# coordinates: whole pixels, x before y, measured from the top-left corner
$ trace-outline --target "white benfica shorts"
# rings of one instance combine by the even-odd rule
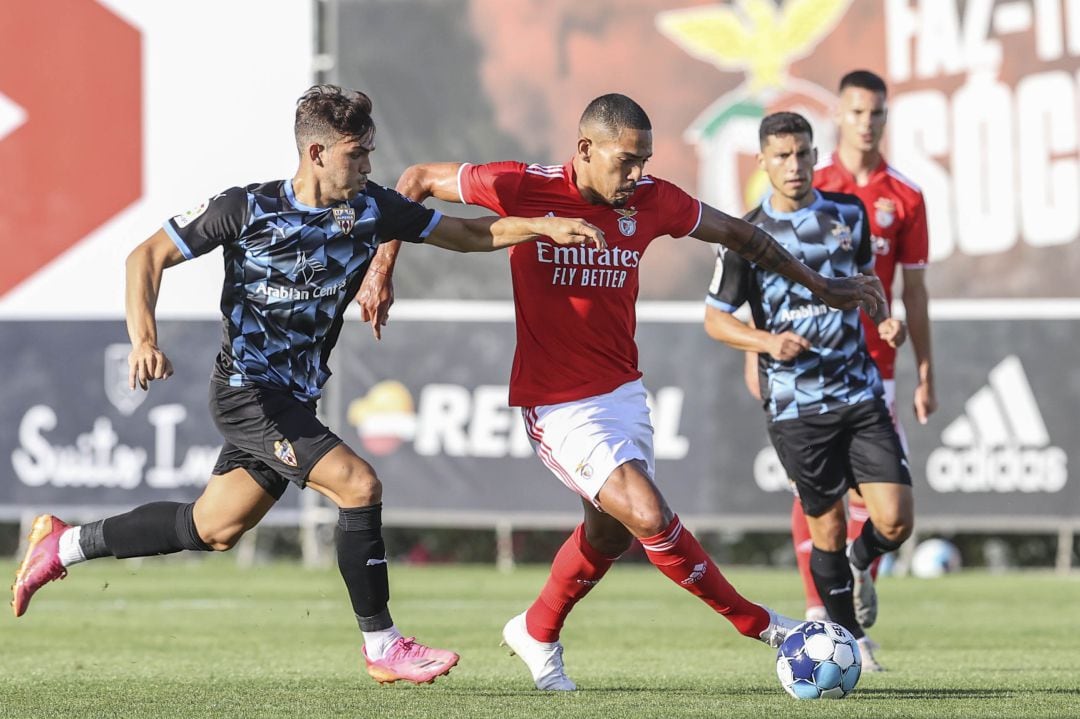
[[[560,404],[521,408],[527,431],[537,454],[547,467],[569,488],[596,505],[599,492],[611,473],[619,466],[629,461],[642,460],[650,479],[654,477],[653,431],[643,383],[639,379],[625,384],[608,393]]]

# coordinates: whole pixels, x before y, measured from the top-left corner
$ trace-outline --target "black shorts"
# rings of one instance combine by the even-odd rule
[[[848,488],[864,483],[882,482],[911,485],[911,478],[906,457],[884,401],[876,399],[819,415],[768,423],[768,430],[773,445],[789,477],[794,483],[805,514],[818,517],[843,498]]]
[[[211,415],[225,442],[213,471],[216,476],[238,468],[244,468],[275,500],[280,498],[291,481],[303,489],[310,472],[319,460],[343,441],[317,419],[314,402],[304,403],[287,391],[255,387],[235,387],[211,381],[209,404]]]

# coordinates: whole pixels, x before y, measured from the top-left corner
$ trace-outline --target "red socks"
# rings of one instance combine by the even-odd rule
[[[702,600],[716,611],[722,614],[745,636],[756,638],[769,627],[769,616],[766,610],[742,597],[730,584],[690,531],[685,529],[676,515],[666,530],[657,535],[639,539],[650,561],[666,576]]]
[[[807,608],[824,606],[818,593],[810,569],[810,560],[813,547],[807,522],[800,501],[796,498],[793,503],[791,514],[791,529],[798,570],[802,581]]]
[[[798,568],[803,585],[807,608],[823,605],[810,572],[810,559],[812,547],[809,530],[801,504],[796,497],[791,512],[791,530]],[[849,495],[848,508],[847,540],[849,544],[861,535],[863,527],[869,517],[865,504],[853,495]],[[871,574],[876,580],[880,557],[871,564]]]
[[[557,641],[566,618],[576,603],[587,594],[604,575],[615,561],[616,557],[607,557],[601,554],[589,544],[585,536],[584,525],[579,525],[557,553],[548,578],[539,596],[526,613],[526,627],[529,634],[535,639],[542,642],[552,642]]]

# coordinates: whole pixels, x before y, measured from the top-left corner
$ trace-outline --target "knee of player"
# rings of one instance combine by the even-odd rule
[[[617,531],[609,528],[602,530],[594,530],[586,532],[586,538],[590,546],[605,557],[619,557],[628,550],[633,540],[633,536],[623,528],[620,527]]]
[[[243,524],[231,524],[205,529],[199,528],[199,535],[203,542],[214,551],[223,552],[232,549],[239,541],[246,530]]]
[[[653,537],[666,531],[674,518],[673,513],[662,505],[635,508],[631,515],[630,521],[627,526],[637,537]]]
[[[914,526],[913,517],[902,515],[896,515],[883,522],[875,522],[875,527],[880,534],[888,541],[897,545],[901,544],[909,538],[913,532]]]
[[[382,486],[380,481],[372,468],[364,461],[356,457],[355,461],[348,462],[342,468],[336,491],[343,501],[342,506],[355,507],[370,506],[381,501]]]

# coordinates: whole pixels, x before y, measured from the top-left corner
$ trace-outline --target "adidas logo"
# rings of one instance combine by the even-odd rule
[[[1065,486],[1067,479],[1067,454],[1059,447],[1051,446],[1048,431],[1019,358],[1011,354],[989,372],[989,384],[979,390],[965,403],[964,414],[946,427],[941,436],[943,446],[933,451],[928,458],[926,476],[931,488],[938,492],[1058,492]]]
[[[689,576],[680,582],[683,585],[689,585],[697,583],[705,574],[707,570],[707,563],[703,562],[695,565],[693,570]]]

